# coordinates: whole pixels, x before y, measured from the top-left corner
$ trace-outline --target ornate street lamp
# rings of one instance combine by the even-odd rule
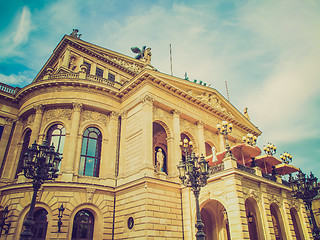
[[[61,204],[60,208],[58,208],[59,213],[58,216],[58,232],[61,232],[61,228],[62,224],[61,218],[63,217],[63,213],[65,209],[63,206],[63,204]]]
[[[253,147],[257,146],[256,145],[257,140],[257,136],[252,135],[254,134],[249,133],[245,136],[242,137],[244,138],[242,138],[245,143]]]
[[[294,178],[290,176],[289,182],[291,183],[293,197],[302,199],[305,203],[310,212],[311,219],[313,227],[313,235],[315,240],[320,240],[320,230],[317,225],[312,208],[312,202],[314,198],[318,195],[318,192],[319,188],[317,182],[318,179],[311,173],[310,172],[310,176],[306,176],[300,169],[300,171],[297,176],[297,178]]]
[[[192,150],[193,145],[191,140],[190,142],[185,138],[180,144],[180,149],[184,152],[185,160],[182,159],[177,167],[179,171],[179,177],[181,180],[183,185],[187,187],[191,187],[195,197],[196,203],[196,207],[197,221],[195,225],[197,229],[196,238],[198,240],[205,240],[205,235],[202,230],[204,226],[201,219],[201,215],[199,205],[199,196],[201,187],[203,187],[207,184],[207,180],[209,176],[208,169],[208,163],[205,159],[203,155],[200,158],[200,160]]]
[[[268,145],[263,147],[263,149],[267,155],[273,156],[276,152],[276,146],[270,143],[268,143]]]
[[[229,157],[233,157],[232,153],[229,146],[228,141],[227,135],[231,133],[233,128],[233,127],[232,123],[228,123],[227,121],[222,121],[222,124],[217,124],[217,128],[220,134],[224,135],[225,137],[226,147],[226,151],[227,149],[225,156],[224,156],[225,158]]]
[[[292,155],[286,152],[285,152],[281,155],[280,156],[280,157],[283,163],[288,164],[292,162]]]
[[[25,177],[34,180],[32,181],[33,187],[33,195],[32,200],[30,205],[30,209],[27,217],[23,224],[25,227],[23,231],[20,235],[22,240],[31,240],[33,235],[32,231],[32,227],[34,223],[33,219],[33,215],[37,194],[38,191],[45,180],[53,180],[57,177],[58,167],[61,160],[59,153],[54,151],[54,146],[48,146],[48,142],[45,140],[42,145],[38,145],[35,141],[28,149],[24,157],[24,166],[23,168]]]
[[[8,223],[5,222],[8,217],[9,209],[8,211],[8,206],[6,206],[2,212],[2,217],[1,215],[2,220],[0,224],[0,238],[4,229],[4,234],[8,234],[11,224],[10,222]]]

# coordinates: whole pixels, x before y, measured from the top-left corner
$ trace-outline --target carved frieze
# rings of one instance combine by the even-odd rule
[[[282,207],[282,198],[279,196],[272,194],[273,195],[269,195],[269,201],[271,205],[271,203],[275,203],[280,207]]]
[[[72,111],[71,109],[57,108],[53,108],[55,109],[50,109],[46,110],[44,114],[43,119],[44,122],[48,122],[53,120],[55,119],[62,118],[66,119],[71,120]]]
[[[245,200],[250,197],[256,200],[256,202],[260,202],[261,198],[261,192],[258,188],[256,189],[248,188],[244,188],[243,190],[243,194],[244,200]]]
[[[123,67],[128,70],[137,74],[143,69],[134,63],[130,63],[121,59],[113,57],[111,57],[103,53],[102,54],[103,56],[109,60]]]
[[[194,129],[194,124],[184,119],[180,119],[180,126],[181,130],[190,131]]]
[[[106,125],[108,121],[108,116],[104,114],[97,112],[88,110],[84,110],[81,115],[81,120],[79,121],[83,122],[87,121],[100,122]]]
[[[87,197],[87,201],[88,203],[92,203],[94,193],[96,189],[92,188],[86,188]]]
[[[160,108],[154,107],[153,110],[153,117],[154,121],[156,119],[160,119],[164,121],[168,121],[170,118],[170,114],[162,109]]]
[[[217,94],[209,92],[206,92],[202,94],[197,96],[196,97],[202,101],[215,108],[219,110],[225,114],[231,117],[233,117],[233,116],[230,111],[227,111],[227,110],[218,97]]]

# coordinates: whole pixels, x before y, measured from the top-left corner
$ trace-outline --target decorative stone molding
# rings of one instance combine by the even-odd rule
[[[94,111],[86,110],[82,112],[81,117],[81,122],[88,121],[100,122],[105,125],[108,123],[108,117],[107,115]]]
[[[83,106],[83,104],[78,102],[74,102],[73,104],[72,102],[73,107],[73,111],[76,112],[80,112],[82,110]]]
[[[113,62],[123,67],[128,70],[137,74],[140,72],[141,72],[142,68],[138,66],[134,63],[130,63],[118,58],[114,58],[109,56],[105,54],[103,54],[104,57]]]
[[[94,194],[96,189],[92,188],[86,188],[87,197],[87,201],[88,203],[92,203],[93,197]]]
[[[127,119],[128,113],[128,112],[129,111],[125,110],[121,112],[121,116],[122,120]]]
[[[194,125],[190,122],[184,119],[180,119],[180,127],[182,131],[182,129],[184,130],[188,130],[193,129],[193,127]]]
[[[270,204],[275,203],[280,207],[282,207],[283,204],[282,199],[281,197],[273,194],[269,196],[269,202]]]
[[[179,118],[181,113],[179,110],[175,109],[176,110],[172,110],[171,112],[174,118]]]
[[[153,119],[156,120],[154,119],[169,120],[170,118],[170,114],[162,109],[160,108],[154,107],[153,110]]]
[[[5,119],[6,122],[5,125],[9,125],[12,126],[12,124],[16,121],[14,119],[7,117]]]
[[[38,105],[33,108],[36,110],[36,114],[43,114],[44,110],[44,106],[41,104]]]
[[[112,111],[111,111],[109,115],[109,119],[112,120],[118,120],[119,114],[119,113]]]
[[[24,127],[31,126],[33,124],[35,116],[33,113],[31,116],[30,114],[27,118],[23,119],[22,124],[23,122],[23,127],[26,128]]]
[[[55,119],[62,118],[66,119],[71,120],[72,110],[70,109],[56,108],[54,109],[50,109],[46,110],[43,117],[43,121],[46,122],[50,121]]]
[[[141,100],[141,101],[143,104],[144,105],[149,104],[147,105],[152,105],[154,101],[154,97],[153,99],[150,95],[145,95]]]

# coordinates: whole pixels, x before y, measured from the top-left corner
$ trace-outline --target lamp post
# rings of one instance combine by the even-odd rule
[[[292,194],[294,197],[302,199],[305,203],[310,212],[311,219],[313,227],[313,235],[315,240],[320,240],[320,230],[317,225],[312,208],[312,202],[314,198],[318,195],[318,192],[319,188],[317,182],[318,179],[311,173],[310,172],[310,176],[306,176],[300,169],[300,171],[297,176],[297,178],[290,177],[290,181],[292,189]]]
[[[58,208],[59,213],[58,216],[58,232],[61,232],[61,228],[62,224],[61,218],[63,217],[63,213],[65,209],[63,206],[63,204],[61,204],[60,208]]]
[[[231,133],[233,128],[233,127],[232,123],[228,123],[227,121],[222,121],[222,123],[221,124],[217,124],[217,128],[220,134],[224,135],[225,137],[226,147],[226,151],[227,149],[225,156],[224,156],[225,158],[229,157],[233,157],[232,153],[229,146],[228,141],[227,135]]]
[[[281,155],[280,156],[280,157],[283,163],[288,164],[292,162],[292,155],[286,152],[285,152]]]
[[[245,143],[253,147],[257,146],[256,145],[257,140],[257,136],[252,135],[254,134],[249,133],[245,136],[242,137],[244,138],[242,138],[244,142]]]
[[[32,179],[33,189],[33,195],[29,210],[28,215],[26,219],[23,224],[25,227],[22,233],[20,234],[21,240],[31,240],[33,235],[32,231],[32,227],[34,223],[33,219],[33,215],[37,194],[38,191],[45,180],[53,180],[57,177],[58,167],[61,160],[59,156],[59,153],[54,151],[54,146],[48,146],[48,142],[45,140],[42,145],[38,145],[35,141],[28,149],[24,157],[24,165],[23,169],[25,178]]]
[[[268,143],[267,146],[264,146],[263,149],[267,155],[269,155],[273,156],[276,152],[276,146],[270,143]]]
[[[205,159],[203,155],[200,158],[200,160],[192,150],[193,145],[191,140],[190,143],[186,138],[180,143],[180,147],[182,151],[183,151],[185,155],[185,159],[180,161],[179,165],[177,166],[179,171],[179,177],[181,180],[183,185],[187,187],[191,187],[195,197],[196,203],[196,208],[197,220],[195,226],[198,230],[195,236],[197,240],[205,240],[205,235],[202,230],[204,226],[201,219],[201,215],[199,205],[199,196],[201,188],[207,184],[208,174],[209,176],[208,169],[208,163]]]

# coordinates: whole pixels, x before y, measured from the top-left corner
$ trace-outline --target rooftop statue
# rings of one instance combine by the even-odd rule
[[[146,48],[146,46],[143,46],[141,51],[140,48],[136,47],[132,47],[131,50],[133,52],[139,54],[134,58],[144,61],[148,64],[150,64],[151,60],[151,48]]]
[[[78,34],[79,30],[77,29],[73,29],[72,33],[69,35],[74,37],[79,39],[80,39],[80,38],[82,34]]]

